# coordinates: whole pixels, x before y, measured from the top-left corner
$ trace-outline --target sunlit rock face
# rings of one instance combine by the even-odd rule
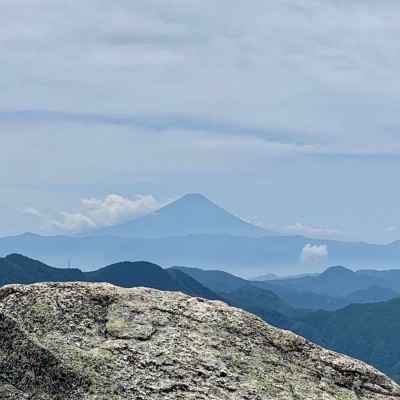
[[[128,399],[149,400],[187,399],[228,400],[234,399],[358,400],[362,399],[387,400],[400,398],[400,388],[383,374],[361,362],[323,349],[294,334],[271,327],[252,315],[219,302],[206,301],[174,292],[163,292],[146,288],[123,289],[107,284],[65,283],[61,284],[11,285],[0,289],[0,399],[70,399]]]

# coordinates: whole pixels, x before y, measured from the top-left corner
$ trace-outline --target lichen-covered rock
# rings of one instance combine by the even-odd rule
[[[192,298],[181,294],[141,288],[123,289],[107,284],[66,283],[62,284],[11,285],[0,289],[0,398],[13,400],[80,399],[124,399],[159,400],[178,399],[237,400],[276,399],[289,400],[316,399],[327,400],[400,399],[400,388],[381,373],[359,361],[325,350],[292,333],[273,328],[254,316],[221,303]]]

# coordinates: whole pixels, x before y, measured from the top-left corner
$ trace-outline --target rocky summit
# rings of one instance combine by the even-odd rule
[[[124,289],[108,284],[65,283],[61,284],[10,285],[0,289],[0,399],[30,400],[61,399],[137,399],[145,400],[160,399],[233,400],[238,399],[327,400],[400,399],[400,387],[380,372],[363,363],[319,347],[292,333],[273,328],[254,316],[216,301],[207,301],[174,292],[164,292],[144,288]]]

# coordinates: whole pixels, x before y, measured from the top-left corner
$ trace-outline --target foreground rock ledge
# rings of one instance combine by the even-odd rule
[[[400,388],[388,378],[376,370],[360,362],[323,349],[294,334],[271,327],[252,315],[218,302],[212,302],[172,293],[143,288],[123,289],[107,284],[66,283],[6,286],[0,290],[0,399],[144,399],[208,399],[295,399],[341,399],[400,399]]]

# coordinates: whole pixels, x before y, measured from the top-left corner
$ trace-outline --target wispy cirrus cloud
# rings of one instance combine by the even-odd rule
[[[288,234],[295,235],[301,235],[312,238],[323,238],[336,239],[341,238],[345,235],[341,230],[332,228],[311,226],[312,225],[306,225],[302,223],[297,222],[297,223],[288,226],[283,229],[283,232]]]
[[[178,114],[174,115],[158,114],[153,115],[127,114],[107,114],[76,112],[66,112],[50,110],[0,110],[0,124],[12,124],[16,125],[29,123],[33,127],[37,124],[46,124],[69,123],[87,127],[98,126],[120,126],[159,132],[169,132],[182,131],[208,133],[212,135],[219,134],[225,134],[229,136],[252,136],[262,140],[284,144],[292,144],[302,146],[316,144],[309,142],[306,137],[302,137],[294,131],[286,131],[270,128],[269,130],[258,126],[246,125],[239,125],[228,120],[207,119],[190,115]]]
[[[3,48],[0,58],[3,66],[0,82],[7,93],[6,101],[0,99],[0,109],[15,110],[18,118],[27,118],[17,110],[59,110],[51,114],[45,111],[41,116],[53,121],[60,119],[85,123],[134,124],[157,129],[198,129],[246,135],[254,134],[275,141],[322,144],[321,153],[356,154],[365,152],[367,144],[378,153],[394,143],[393,133],[399,130],[397,98],[400,88],[396,79],[400,58],[396,38],[400,32],[395,16],[400,10],[399,2],[392,1],[376,3],[370,0],[347,3],[330,0],[325,2],[279,1],[269,4],[258,0],[251,4],[241,1],[227,14],[230,4],[225,0],[217,3],[176,0],[166,4],[159,0],[153,0],[140,5],[123,0],[107,4],[92,0],[79,5],[56,3],[49,0],[4,0],[0,6],[0,32]]]

